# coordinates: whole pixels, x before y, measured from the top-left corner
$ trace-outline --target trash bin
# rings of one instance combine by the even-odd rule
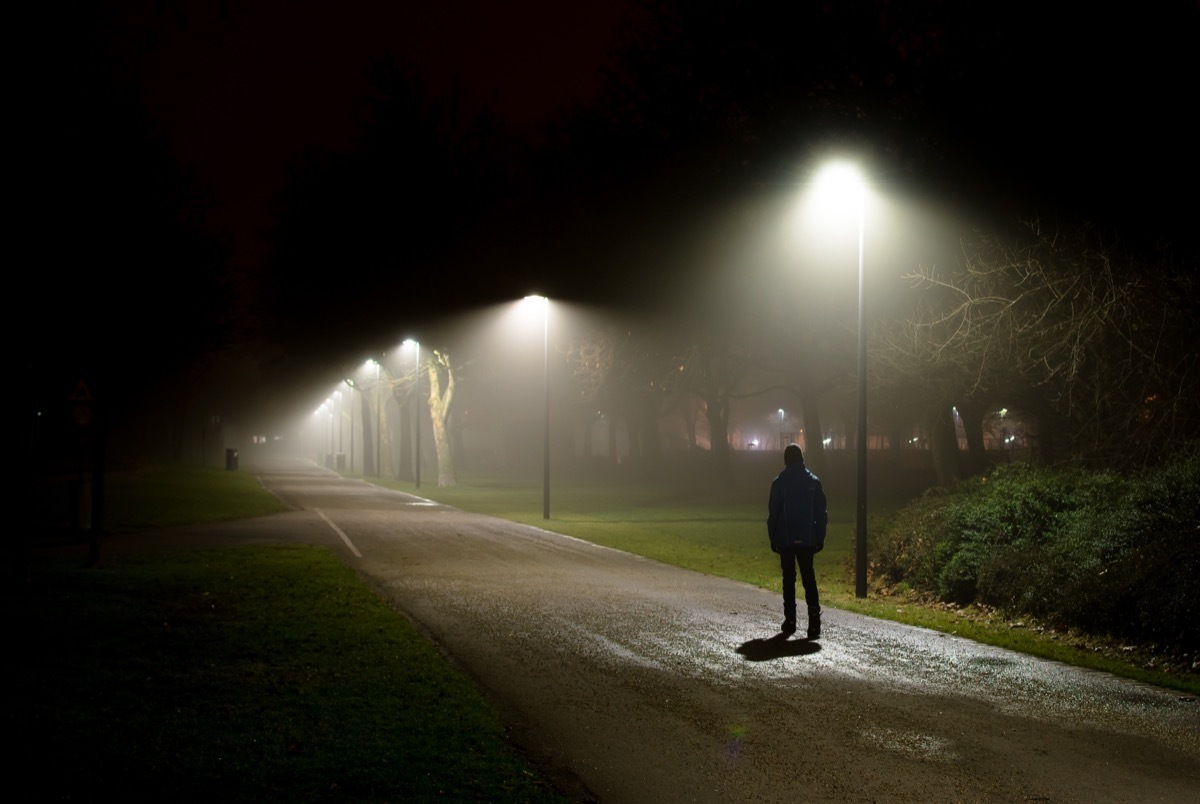
[[[230,448],[225,450],[225,469],[231,471],[236,471],[238,468],[238,450]]]
[[[346,453],[338,452],[335,457],[336,463],[336,469],[339,471],[345,471],[346,467]]]

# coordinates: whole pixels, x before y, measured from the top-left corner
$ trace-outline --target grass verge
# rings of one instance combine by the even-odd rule
[[[760,490],[733,487],[715,492],[709,488],[620,484],[556,485],[552,491],[552,520],[548,523],[542,518],[542,488],[538,485],[514,483],[467,475],[456,488],[421,487],[420,494],[441,503],[540,527],[701,572],[737,580],[778,592],[781,588],[777,564],[769,550],[765,529],[767,481]],[[817,555],[815,563],[824,605],[963,636],[976,641],[1169,688],[1200,694],[1200,675],[1158,667],[1161,658],[1136,646],[1124,646],[1078,633],[1061,633],[1027,622],[1007,620],[994,610],[975,606],[957,608],[907,594],[885,594],[873,588],[866,599],[855,598],[852,575],[854,501],[832,499],[826,549]],[[873,502],[873,516],[890,514],[906,501],[898,499]],[[394,488],[412,492],[412,484],[392,483]]]
[[[107,478],[107,523],[116,528],[155,528],[261,516],[287,510],[287,506],[265,491],[253,473],[189,467],[146,467],[142,469],[110,472]]]
[[[365,801],[426,800],[551,801],[560,798],[508,744],[499,718],[469,681],[330,553],[314,547],[273,547],[202,551],[107,554],[103,567],[83,570],[75,560],[39,558],[33,588],[10,607],[17,655],[10,738],[17,746],[17,763],[40,799],[75,800]]]

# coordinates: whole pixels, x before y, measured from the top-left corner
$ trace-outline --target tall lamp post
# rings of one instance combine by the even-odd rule
[[[343,435],[343,412],[344,414],[343,395],[340,388],[334,391],[337,401],[337,444],[335,458],[335,468],[340,469],[345,467],[336,465],[340,457],[344,460]]]
[[[350,408],[351,413],[349,426],[350,431],[349,470],[353,475],[355,464],[355,450],[354,446],[355,438],[355,406],[354,394],[355,386],[348,377],[344,382],[349,390]]]
[[[376,399],[377,403],[376,408],[376,441],[374,473],[376,477],[381,477],[381,429],[382,407],[381,365],[378,359],[374,360],[376,371]]]
[[[328,445],[325,460],[326,467],[331,469],[334,468],[334,451],[335,447],[334,436],[334,407],[332,398],[327,398],[325,404],[328,410],[329,416]]]
[[[857,329],[858,351],[857,366],[858,370],[857,395],[858,399],[857,444],[857,471],[856,560],[855,581],[856,597],[864,599],[867,595],[867,381],[866,375],[867,353],[867,342],[865,310],[864,253],[865,196],[864,189],[859,185],[858,192],[858,315]]]
[[[421,385],[420,346],[419,341],[412,339],[406,339],[403,345],[410,345],[414,348],[415,356],[414,417],[415,421],[414,434],[414,477],[415,481],[414,488],[419,489],[420,485],[421,456],[420,445],[421,422],[420,411],[420,389]]]
[[[858,169],[848,163],[832,163],[824,168],[818,177],[818,184],[821,191],[854,204],[857,217],[858,255],[857,348],[857,465],[855,567],[855,593],[857,598],[866,598],[867,591],[867,485],[866,364],[867,360],[865,310],[864,266],[864,243],[866,190],[865,183]]]
[[[543,462],[543,518],[549,521],[550,515],[550,397],[548,347],[548,322],[549,300],[542,296],[532,295],[524,298],[526,302],[540,304],[542,311],[543,335],[544,408],[544,439]]]

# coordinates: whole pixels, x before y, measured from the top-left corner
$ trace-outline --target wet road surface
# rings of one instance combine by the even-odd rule
[[[200,539],[226,538],[232,543],[297,539],[328,545],[474,677],[500,709],[516,741],[574,797],[605,802],[686,801],[1200,801],[1200,702],[1189,696],[1033,658],[934,632],[826,608],[820,642],[780,638],[778,596],[747,585],[683,570],[532,527],[466,513],[404,493],[387,491],[297,461],[258,466],[263,484],[300,511],[243,523],[192,529]]]

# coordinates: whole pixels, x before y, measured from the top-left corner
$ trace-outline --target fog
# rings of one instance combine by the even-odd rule
[[[862,242],[854,209],[818,196],[800,174],[793,183],[697,208],[697,217],[662,228],[662,238],[636,248],[621,242],[629,233],[614,228],[604,254],[628,253],[632,262],[610,272],[597,268],[596,242],[559,243],[551,261],[561,267],[548,292],[534,284],[524,293],[549,293],[544,307],[514,293],[510,301],[441,307],[394,289],[407,284],[396,280],[364,294],[346,294],[337,276],[315,292],[329,292],[329,313],[290,341],[246,340],[180,380],[128,389],[108,408],[106,458],[118,467],[166,460],[221,468],[234,453],[245,468],[267,454],[295,455],[349,474],[434,484],[486,477],[538,483],[543,472],[548,417],[551,475],[556,480],[693,478],[704,483],[759,482],[776,468],[784,444],[799,443],[817,472],[842,476],[849,491],[855,453],[858,263],[861,246],[868,344],[868,446],[873,488],[882,483],[916,493],[934,482],[929,401],[919,394],[898,394],[895,381],[879,384],[883,332],[909,315],[926,297],[909,276],[920,267],[953,265],[974,222],[945,204],[935,207],[875,176],[862,205]],[[1027,446],[1018,404],[992,399],[987,447],[1012,453]],[[527,253],[518,250],[471,269],[424,279],[449,285],[468,284],[481,272],[508,270]],[[435,377],[443,394],[454,379],[444,435],[435,426]],[[60,452],[72,454],[76,432],[65,426]],[[997,425],[995,411],[1010,408],[1008,420]],[[960,448],[966,444],[961,421],[955,421]]]
[[[439,460],[430,404],[430,361],[441,361],[454,372],[454,394],[448,433],[457,478],[501,477],[538,484],[543,467],[548,392],[551,476],[575,482],[623,477],[643,481],[669,473],[714,482],[733,482],[747,473],[757,479],[776,468],[783,445],[799,442],[823,471],[848,475],[853,469],[855,414],[855,342],[858,242],[854,215],[834,215],[794,191],[763,200],[749,219],[739,207],[723,219],[698,222],[696,235],[678,244],[689,270],[666,301],[631,298],[627,307],[589,305],[549,298],[545,309],[524,299],[422,319],[418,329],[396,328],[394,340],[351,358],[271,406],[277,412],[224,426],[203,459],[218,466],[226,449],[238,449],[244,463],[275,452],[302,457],[348,473],[415,481],[418,441],[422,485],[438,483]],[[913,203],[899,205],[877,190],[866,207],[863,245],[868,317],[871,324],[901,313],[918,298],[903,274],[919,266],[953,258],[960,223]],[[903,426],[871,430],[872,464],[915,487],[934,481],[922,408],[912,407]],[[788,361],[804,339],[815,339],[822,363],[819,394],[805,388],[804,368]],[[726,404],[728,458],[715,457],[709,406]],[[414,340],[420,343],[421,370],[418,376]],[[605,281],[600,277],[577,277],[579,284]],[[804,410],[817,398],[818,412]]]

